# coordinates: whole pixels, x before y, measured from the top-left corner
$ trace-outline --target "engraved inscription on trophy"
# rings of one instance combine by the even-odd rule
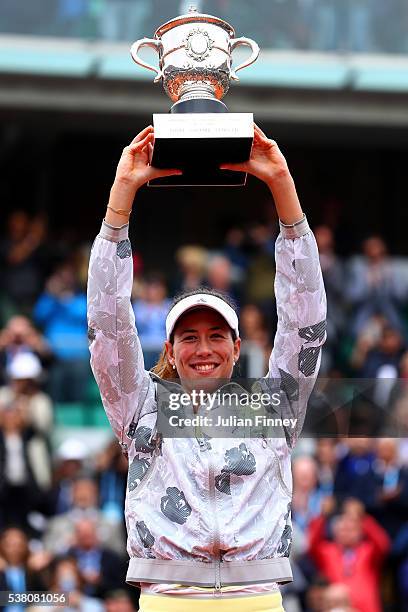
[[[209,113],[207,114],[200,114],[201,121],[197,121],[197,114],[178,114],[171,117],[171,122],[168,121],[168,115],[158,114],[154,114],[155,124],[155,131],[158,138],[165,138],[163,137],[175,138],[192,137],[205,135],[208,138],[228,137],[251,138],[252,120],[252,113],[234,113],[222,115],[222,123],[218,120],[220,115]]]

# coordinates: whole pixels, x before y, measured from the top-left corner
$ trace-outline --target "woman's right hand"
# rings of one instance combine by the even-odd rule
[[[126,223],[132,207],[134,198],[138,189],[151,180],[165,176],[178,175],[182,174],[181,170],[175,169],[159,169],[150,165],[150,161],[153,148],[154,136],[154,128],[150,125],[140,132],[129,145],[124,148],[123,152],[118,164],[114,183],[111,190],[108,209],[105,218],[106,221],[115,225]],[[115,213],[112,209],[118,209],[122,211],[122,214]]]
[[[182,174],[181,170],[175,169],[159,169],[150,165],[151,154],[153,149],[154,135],[154,127],[150,125],[140,132],[128,146],[124,148],[122,155],[118,164],[115,181],[119,181],[134,187],[137,189],[149,181],[161,177]]]

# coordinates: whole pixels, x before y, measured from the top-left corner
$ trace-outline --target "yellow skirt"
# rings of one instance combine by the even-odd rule
[[[151,595],[142,593],[140,597],[139,608],[139,612],[234,612],[284,612],[281,595],[280,593],[274,593],[263,595],[254,595],[230,597],[225,596],[201,599],[196,597],[167,595]]]

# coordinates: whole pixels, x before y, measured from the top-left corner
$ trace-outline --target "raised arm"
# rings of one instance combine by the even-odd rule
[[[308,552],[317,562],[320,558],[320,554],[322,551],[322,544],[327,543],[326,530],[326,517],[323,515],[313,518],[309,524],[308,531]]]
[[[362,527],[365,538],[372,544],[374,552],[373,559],[380,565],[385,556],[389,553],[391,546],[391,542],[387,533],[379,523],[372,517],[368,514],[365,514],[362,520]]]
[[[277,306],[278,322],[273,349],[270,358],[268,376],[281,380],[280,385],[286,396],[283,408],[286,417],[297,419],[296,428],[288,431],[293,446],[303,426],[308,400],[313,389],[320,365],[321,357],[321,347],[326,337],[326,298],[316,242],[305,218],[292,228],[281,224],[281,231],[276,242],[276,262],[275,293]]]
[[[150,378],[144,367],[143,356],[130,301],[133,278],[133,267],[131,247],[128,237],[128,220],[137,190],[148,180],[179,171],[156,170],[149,165],[149,151],[153,138],[153,132],[150,125],[136,137],[129,147],[125,148],[119,163],[108,206],[107,213],[100,232],[93,245],[90,259],[88,281],[88,319],[91,360],[91,366],[100,390],[103,404],[112,427],[125,450],[129,442],[126,434],[133,418],[137,422],[142,412],[154,411],[154,388]]]
[[[275,294],[277,303],[278,323],[273,349],[270,358],[268,376],[279,381],[287,400],[282,408],[285,412],[285,417],[297,418],[297,427],[288,431],[291,447],[295,442],[303,425],[308,399],[313,388],[320,364],[321,347],[326,337],[326,298],[316,242],[301,208],[294,183],[285,160],[275,141],[270,139],[255,125],[255,138],[250,160],[244,164],[236,165],[224,165],[223,168],[249,172],[267,184],[272,194],[280,221],[280,233],[276,242],[276,263]]]

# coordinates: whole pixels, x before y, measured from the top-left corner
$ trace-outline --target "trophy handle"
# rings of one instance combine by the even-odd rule
[[[155,83],[160,81],[163,76],[162,70],[155,67],[147,63],[138,56],[138,52],[141,47],[146,46],[150,47],[156,50],[159,55],[162,48],[162,44],[160,40],[145,38],[138,40],[132,44],[130,52],[133,59],[137,64],[152,71],[157,75],[154,80]]]
[[[258,45],[254,40],[244,37],[239,38],[231,39],[230,44],[231,53],[238,45],[244,45],[248,46],[252,49],[252,53],[250,57],[246,61],[241,64],[235,69],[231,69],[230,74],[231,80],[239,81],[239,78],[236,74],[238,71],[250,65],[256,61],[260,53],[260,49]]]

